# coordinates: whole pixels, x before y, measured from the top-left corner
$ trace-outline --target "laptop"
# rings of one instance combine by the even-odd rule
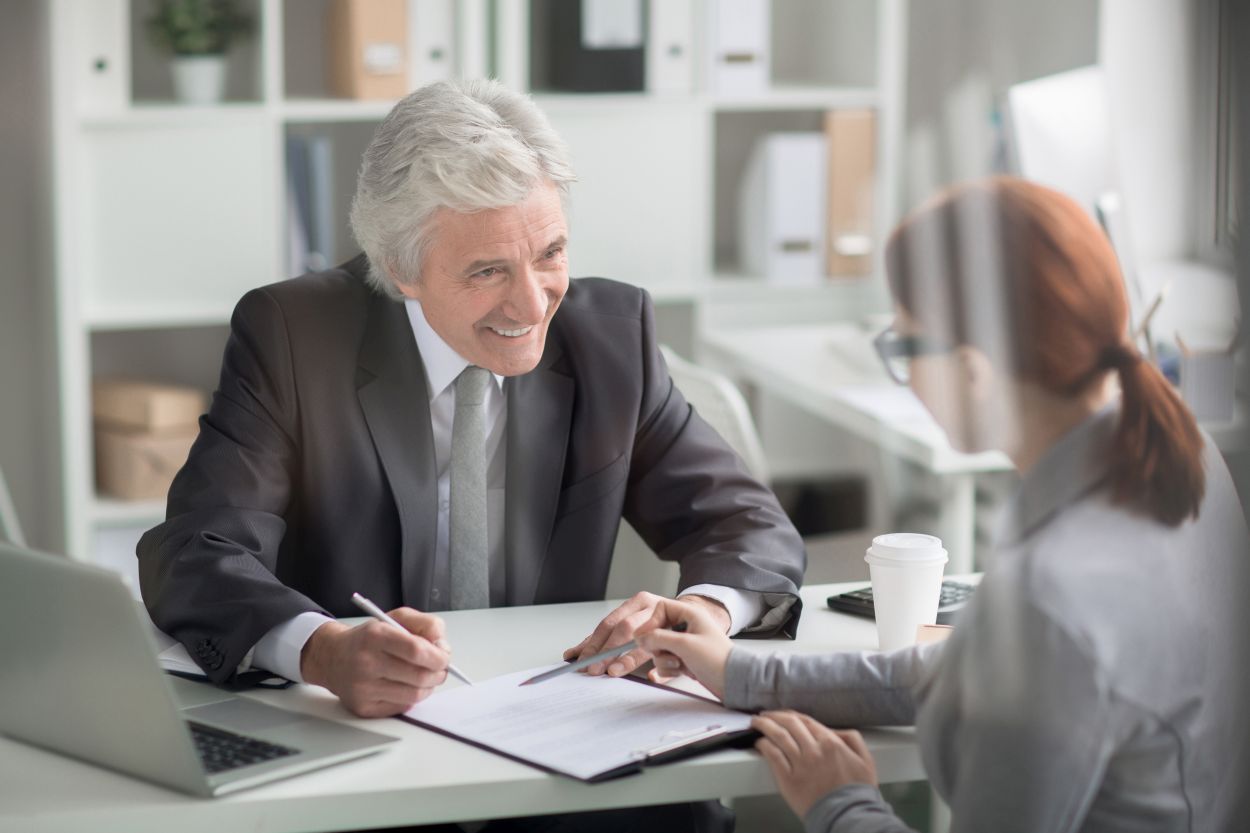
[[[150,623],[117,574],[104,569],[0,542],[0,734],[201,797],[221,795],[373,753],[398,739],[275,707],[198,682],[171,677],[160,669]]]

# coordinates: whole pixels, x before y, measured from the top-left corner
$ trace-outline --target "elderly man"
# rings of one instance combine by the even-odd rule
[[[682,597],[704,606],[727,632],[794,633],[804,557],[801,541],[768,490],[750,477],[737,457],[674,388],[656,346],[651,302],[642,290],[598,278],[569,281],[564,197],[573,177],[562,142],[530,100],[485,81],[425,86],[399,103],[382,123],[364,157],[350,219],[364,253],[340,267],[251,291],[236,306],[217,391],[188,461],[171,488],[166,521],[145,534],[138,547],[143,595],[156,624],[183,642],[214,681],[228,684],[253,667],[328,687],[357,715],[380,716],[403,712],[443,682],[448,659],[436,610],[602,599],[618,524],[625,518],[663,558],[680,562]],[[567,655],[584,655],[627,640],[649,616],[657,598],[643,593],[623,604]],[[374,599],[411,632],[372,623],[350,628],[333,618],[359,614],[348,601],[354,590]],[[608,673],[626,673],[645,658],[638,653],[613,664]]]

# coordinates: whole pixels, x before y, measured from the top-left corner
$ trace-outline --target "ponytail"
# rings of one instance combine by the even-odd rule
[[[1039,184],[1011,177],[995,177],[951,188],[908,216],[891,235],[885,249],[886,272],[894,299],[924,330],[954,344],[974,346],[1014,376],[1064,398],[1081,397],[1114,370],[1119,376],[1123,393],[1120,421],[1109,450],[1112,500],[1171,527],[1197,517],[1204,494],[1203,437],[1193,417],[1170,384],[1122,335],[1128,331],[1129,308],[1118,259],[1106,235],[1077,201]]]
[[[1202,462],[1203,437],[1192,414],[1172,386],[1152,364],[1143,360],[1136,350],[1124,344],[1104,350],[1099,362],[1100,368],[1117,370],[1123,392],[1120,421],[1112,443],[1110,472],[1113,499],[1118,503],[1138,507],[1163,524],[1174,527],[1198,515],[1205,488],[1205,475]]]

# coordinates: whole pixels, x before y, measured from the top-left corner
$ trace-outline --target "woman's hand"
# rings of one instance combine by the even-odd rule
[[[723,625],[715,620],[699,605],[681,601],[661,599],[655,608],[651,619],[637,628],[635,634],[640,646],[652,655],[655,667],[648,676],[655,682],[662,682],[684,673],[698,681],[718,697],[724,697],[725,665],[731,649],[731,642],[725,634]],[[683,621],[687,627],[685,632],[675,632],[668,629]]]
[[[756,744],[756,748],[769,763],[779,790],[791,808],[802,820],[816,802],[831,791],[847,784],[859,783],[877,786],[875,763],[859,732],[852,730],[831,730],[807,715],[788,710],[764,712],[753,719],[752,726],[764,735]]]

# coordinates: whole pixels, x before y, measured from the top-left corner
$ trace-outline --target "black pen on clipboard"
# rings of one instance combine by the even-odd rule
[[[520,683],[519,686],[523,686],[541,683],[556,677],[583,669],[598,662],[620,656],[638,647],[637,640],[632,640],[624,644],[539,674]],[[678,622],[670,630],[677,632],[685,632],[688,626],[686,622]]]

